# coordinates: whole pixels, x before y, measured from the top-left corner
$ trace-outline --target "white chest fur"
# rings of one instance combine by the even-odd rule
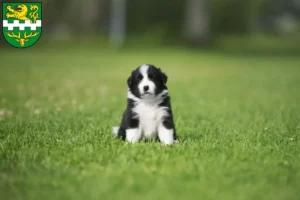
[[[136,116],[139,120],[139,128],[142,134],[142,137],[148,139],[157,137],[158,129],[162,125],[164,117],[168,116],[167,108],[165,107],[161,107],[156,104],[149,102],[138,102],[133,109],[133,111],[136,115]]]

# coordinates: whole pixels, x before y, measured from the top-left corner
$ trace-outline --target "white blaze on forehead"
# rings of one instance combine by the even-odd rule
[[[144,78],[148,78],[147,73],[149,66],[147,65],[143,65],[139,68],[141,69],[139,70],[142,75]]]
[[[149,80],[148,76],[148,72],[149,66],[147,65],[142,65],[139,70],[141,74],[143,77],[142,81],[140,82],[138,87],[141,95],[145,94],[144,93],[144,86],[148,86],[149,88],[147,92],[153,95],[155,92],[155,87],[156,89],[155,83],[151,80]]]

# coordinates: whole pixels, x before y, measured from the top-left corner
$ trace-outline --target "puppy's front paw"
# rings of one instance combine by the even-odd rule
[[[159,132],[158,135],[160,140],[162,144],[166,145],[170,145],[174,144],[174,130],[172,129],[168,129],[162,126],[162,127],[159,128]]]
[[[131,143],[135,143],[139,141],[141,137],[141,135],[139,129],[135,128],[133,129],[127,129],[126,132],[126,140]]]

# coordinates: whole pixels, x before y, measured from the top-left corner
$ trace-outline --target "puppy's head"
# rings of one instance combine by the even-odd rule
[[[166,74],[161,71],[160,69],[155,67],[154,65],[146,64],[147,65],[142,65],[133,71],[127,81],[128,86],[132,94],[139,98],[143,98],[154,97],[165,89],[167,89],[166,85],[167,81],[168,78]]]

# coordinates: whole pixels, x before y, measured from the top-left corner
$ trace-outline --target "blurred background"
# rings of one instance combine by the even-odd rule
[[[117,48],[129,46],[153,45],[198,47],[204,49],[208,49],[256,53],[281,53],[296,54],[300,52],[299,38],[300,28],[300,0],[142,0],[41,0],[43,4],[43,35],[37,46],[41,47],[46,44],[61,43],[65,41],[87,42],[91,41],[100,47],[110,47]],[[1,35],[1,47],[9,47],[5,43]],[[18,2],[18,0],[13,0],[10,2]]]

